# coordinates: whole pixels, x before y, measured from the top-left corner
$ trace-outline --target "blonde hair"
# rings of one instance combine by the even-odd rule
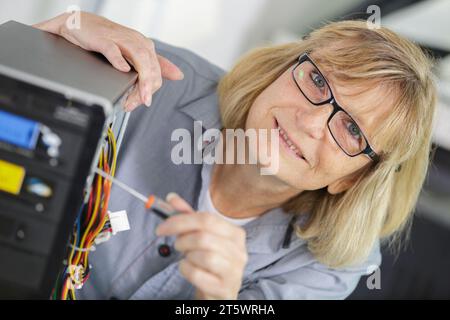
[[[306,224],[296,229],[297,235],[307,240],[309,249],[319,261],[331,267],[342,267],[363,262],[368,256],[378,240],[387,241],[391,245],[400,243],[401,235],[407,235],[412,215],[430,163],[431,140],[436,98],[431,59],[416,45],[385,28],[369,29],[364,21],[342,21],[328,24],[314,31],[301,41],[280,45],[257,48],[246,54],[221,80],[218,88],[220,111],[224,128],[244,128],[249,110],[257,96],[295,62],[302,52],[314,53],[315,60],[321,68],[331,69],[335,78],[346,84],[357,84],[378,85],[387,88],[386,93],[396,97],[389,113],[371,141],[382,148],[381,161],[375,165],[365,167],[356,182],[347,190],[335,195],[327,193],[326,188],[303,192],[282,205],[285,211],[297,214],[309,214]]]

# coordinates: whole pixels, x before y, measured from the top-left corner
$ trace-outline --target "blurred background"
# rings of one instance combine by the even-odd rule
[[[229,69],[241,54],[258,45],[282,43],[299,39],[313,29],[328,21],[347,19],[367,19],[374,11],[367,12],[368,6],[377,5],[380,9],[381,24],[390,28],[416,42],[435,56],[438,62],[435,70],[439,91],[438,115],[434,132],[435,156],[429,175],[418,204],[413,224],[410,242],[405,250],[397,258],[384,248],[381,269],[381,289],[367,289],[366,278],[361,279],[357,289],[348,299],[433,299],[450,298],[450,188],[450,18],[450,0],[342,0],[338,1],[312,0],[195,0],[187,1],[175,0],[0,0],[0,23],[10,20],[31,24],[45,20],[64,12],[74,5],[85,11],[93,12],[135,29],[150,37],[175,45],[188,48],[225,69]]]

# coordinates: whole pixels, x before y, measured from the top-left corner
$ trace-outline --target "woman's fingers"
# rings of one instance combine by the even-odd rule
[[[139,88],[138,86],[134,86],[134,87],[127,97],[126,102],[125,100],[124,107],[125,111],[130,112],[143,103],[140,95]]]
[[[141,100],[146,104],[144,105],[150,106],[153,92],[153,87],[154,77],[160,76],[160,69],[154,65],[154,61],[151,60],[149,50],[143,46],[139,46],[135,43],[123,43],[121,47],[120,47],[125,56],[130,62],[138,73],[138,83],[139,91],[141,95]]]
[[[163,56],[157,55],[157,58],[159,62],[161,70],[161,74],[163,78],[165,78],[169,80],[182,80],[184,77],[184,73],[174,64],[169,60]]]
[[[132,92],[133,96],[126,100],[130,103],[126,109],[128,111],[132,111],[138,106],[142,104],[150,105],[152,101],[154,93],[159,90],[162,85],[162,77],[166,78],[170,80],[180,80],[184,78],[184,74],[171,62],[167,59],[154,53],[154,57],[155,58],[151,57],[151,61],[158,61],[157,66],[159,65],[161,69],[157,70],[153,69],[152,74],[156,75],[160,73],[160,76],[154,76],[150,79],[147,80],[140,75],[138,85]],[[147,101],[143,100],[148,93],[149,92],[142,92],[142,90],[148,90],[149,83],[151,83],[150,95],[147,97]],[[116,66],[117,65],[121,64],[122,62],[116,60],[116,64],[115,67],[122,71],[125,71]],[[114,58],[108,59],[111,63]],[[143,65],[141,68],[145,68]],[[151,51],[148,52],[151,54]]]
[[[93,49],[98,52],[102,53],[113,66],[117,69],[123,72],[128,72],[132,69],[123,56],[120,48],[112,41],[106,40],[102,42],[100,42],[96,45],[99,47]]]
[[[121,71],[126,72],[130,71],[132,65],[138,73],[138,90],[134,91],[132,96],[128,97],[129,109],[131,111],[139,105],[144,104],[148,106],[151,104],[153,95],[162,85],[162,77],[172,80],[179,80],[183,79],[183,74],[179,68],[165,58],[157,55],[153,41],[145,37],[140,33],[129,28],[120,25],[102,17],[86,12],[81,12],[80,16],[82,20],[83,27],[79,29],[74,30],[67,28],[66,21],[70,15],[64,14],[44,22],[35,24],[34,27],[57,34],[65,38],[69,41],[87,50],[95,51],[103,54],[114,67]],[[134,95],[139,93],[139,99]]]
[[[186,215],[176,215],[171,217],[157,227],[158,235],[178,235],[184,233],[204,230],[222,237],[230,238],[244,246],[245,242],[245,233],[244,229],[235,226],[229,223],[222,218],[208,213],[198,212],[198,213]]]
[[[186,253],[185,258],[187,260],[195,266],[201,269],[214,275],[220,279],[223,280],[226,274],[233,273],[233,264],[231,260],[223,256],[219,253],[213,251],[201,250],[191,251]]]
[[[220,278],[196,266],[185,258],[179,264],[180,273],[201,292],[203,298],[218,299],[231,299],[234,297],[225,297],[226,295],[223,288],[223,284]]]
[[[178,195],[178,194],[172,192],[166,195],[166,201],[175,209],[182,212],[187,213],[193,213],[194,211],[190,204]]]
[[[245,263],[247,258],[245,252],[241,250],[240,246],[233,241],[229,239],[218,236],[212,233],[206,232],[192,232],[180,235],[175,239],[174,248],[178,251],[184,253],[190,252],[198,250],[202,250],[214,252],[221,252],[225,256],[229,258],[236,259]]]

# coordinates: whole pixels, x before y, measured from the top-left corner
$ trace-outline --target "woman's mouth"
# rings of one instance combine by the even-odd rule
[[[275,128],[278,129],[279,134],[279,138],[284,148],[292,155],[296,158],[299,159],[306,160],[301,152],[299,148],[289,137],[288,133],[281,127],[276,119],[275,120]]]

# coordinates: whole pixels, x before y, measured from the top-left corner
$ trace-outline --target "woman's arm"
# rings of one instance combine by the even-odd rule
[[[138,84],[129,95],[124,106],[127,111],[133,111],[138,105],[144,104],[150,106],[152,100],[152,96],[161,86],[163,77],[169,80],[179,80],[183,79],[183,74],[180,69],[167,59],[161,56],[156,54],[155,48],[153,42],[140,33],[134,30],[113,22],[105,18],[86,12],[80,12],[80,28],[68,28],[66,23],[70,17],[69,13],[62,14],[49,20],[34,25],[36,28],[59,35],[74,44],[90,51],[94,51],[103,54],[114,67],[121,71],[126,72],[130,71],[130,63],[139,74]]]

